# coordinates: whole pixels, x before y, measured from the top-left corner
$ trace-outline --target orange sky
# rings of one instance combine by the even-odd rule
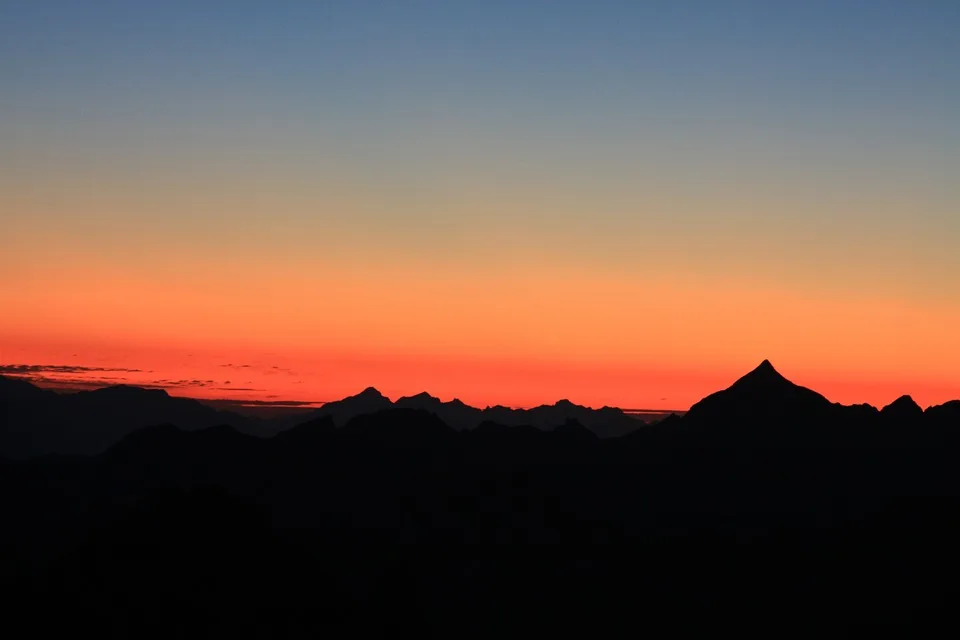
[[[518,261],[482,271],[422,263],[406,267],[332,264],[317,260],[272,264],[239,279],[245,265],[226,260],[195,272],[170,262],[165,269],[131,267],[124,272],[79,264],[68,273],[54,265],[24,264],[16,276],[0,276],[2,364],[52,365],[140,371],[78,371],[49,377],[161,385],[173,393],[192,397],[324,402],[374,386],[393,398],[426,390],[446,400],[457,396],[470,404],[528,406],[564,398],[588,405],[681,410],[768,358],[786,375],[838,402],[884,404],[907,392],[925,406],[960,397],[960,345],[954,328],[960,324],[958,309],[908,304],[902,300],[807,292],[793,293],[761,279],[711,279],[651,274],[643,278],[596,266],[591,270]]]

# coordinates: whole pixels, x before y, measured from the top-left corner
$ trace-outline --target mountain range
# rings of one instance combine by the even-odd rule
[[[649,424],[615,407],[592,409],[565,400],[529,409],[516,409],[500,406],[478,409],[455,399],[446,403],[424,392],[392,401],[373,388],[294,417],[262,419],[213,408],[197,400],[169,396],[165,391],[121,385],[66,395],[37,387],[24,380],[0,376],[0,457],[19,458],[49,454],[78,455],[99,453],[137,429],[166,423],[190,430],[226,425],[248,435],[268,437],[295,426],[330,417],[335,427],[342,427],[356,417],[393,409],[416,410],[431,414],[456,431],[474,430],[480,427],[530,427],[545,431],[576,424],[601,438],[617,438],[648,429]],[[804,434],[840,421],[848,425],[881,425],[892,422],[954,423],[960,415],[960,400],[922,410],[908,395],[879,410],[869,405],[838,405],[816,392],[788,381],[767,360],[727,388],[706,397],[683,415],[673,415],[660,422],[661,429],[670,426],[687,430],[708,430],[717,423],[737,426],[735,430],[763,438],[763,426],[775,422],[781,430],[802,425]]]
[[[551,429],[573,420],[582,424],[601,437],[614,437],[626,434],[644,424],[640,419],[614,408],[593,409],[562,400],[555,404],[526,409],[515,409],[499,406],[480,409],[469,406],[458,400],[444,402],[426,393],[399,398],[395,403],[371,387],[358,394],[325,404],[316,410],[291,416],[267,419],[214,408],[198,400],[170,396],[166,391],[122,385],[74,393],[60,393],[37,387],[22,379],[0,376],[0,455],[17,458],[48,454],[81,455],[98,453],[139,428],[168,423],[190,431],[225,424],[249,435],[268,437],[299,424],[330,416],[337,426],[342,426],[352,418],[392,408],[421,410],[436,415],[455,430],[472,429],[487,421],[509,426],[530,426],[540,429]]]
[[[607,407],[595,409],[575,404],[564,398],[552,405],[543,405],[528,409],[516,409],[497,405],[481,409],[467,405],[458,399],[445,402],[425,392],[416,395],[402,397],[393,402],[372,387],[356,395],[326,404],[308,414],[307,419],[330,416],[336,425],[341,426],[354,417],[391,408],[421,410],[435,415],[457,431],[473,429],[486,421],[508,426],[529,426],[544,430],[549,430],[573,420],[592,430],[598,437],[616,437],[624,435],[642,426],[643,421],[617,408]]]
[[[923,410],[906,395],[883,408],[839,405],[787,380],[766,361],[727,388],[705,398],[684,414],[643,425],[617,437],[599,438],[565,403],[517,414],[475,409],[422,395],[391,402],[373,389],[328,405],[286,429],[249,422],[245,432],[223,423],[238,417],[162,393],[121,387],[63,397],[18,380],[0,380],[0,409],[6,448],[0,460],[0,593],[8,618],[44,637],[86,631],[118,637],[381,637],[402,632],[420,637],[493,637],[523,632],[613,637],[661,627],[685,638],[732,630],[739,637],[856,637],[897,628],[916,634],[918,622],[955,630],[960,531],[960,401]],[[97,446],[118,439],[94,455],[49,455],[11,461],[28,450],[63,454],[45,444],[82,449],[79,435],[92,428]],[[527,424],[502,424],[521,415]]]

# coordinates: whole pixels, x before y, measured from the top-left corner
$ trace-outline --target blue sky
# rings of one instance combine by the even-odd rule
[[[207,2],[5,2],[0,7],[0,82],[5,98],[0,118],[1,161],[13,174],[116,175],[133,172],[162,177],[173,191],[187,183],[258,179],[300,193],[319,175],[376,199],[362,208],[363,234],[468,234],[500,224],[499,240],[550,233],[549,227],[569,228],[578,248],[606,254],[628,233],[684,239],[702,255],[720,231],[731,254],[713,257],[733,263],[738,244],[777,244],[785,254],[799,242],[815,253],[836,242],[835,255],[860,237],[864,261],[910,260],[938,280],[959,236],[957,177],[960,173],[960,57],[956,40],[960,9],[955,2],[840,1],[828,2]],[[532,200],[515,208],[492,206],[477,214],[440,211],[450,197],[492,198],[492,191],[527,193]],[[289,225],[323,216],[279,211]],[[146,226],[179,225],[172,210]],[[344,217],[327,217],[323,223],[345,234]],[[677,201],[670,211],[646,201],[653,192],[657,203]]]

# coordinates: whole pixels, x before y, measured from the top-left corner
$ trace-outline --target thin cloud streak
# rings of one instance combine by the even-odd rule
[[[96,367],[92,367],[68,365],[40,365],[13,364],[9,365],[0,365],[0,375],[24,375],[50,373],[74,374],[85,373],[146,373],[143,370],[130,368]]]

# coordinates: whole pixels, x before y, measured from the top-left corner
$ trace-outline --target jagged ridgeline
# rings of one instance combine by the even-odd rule
[[[782,428],[803,427],[805,436],[812,437],[836,424],[842,427],[834,436],[857,433],[857,428],[888,427],[898,424],[943,424],[952,422],[960,412],[960,400],[922,410],[906,395],[881,411],[868,405],[846,406],[832,403],[816,392],[793,384],[781,375],[767,360],[727,389],[706,397],[684,414],[646,421],[612,406],[593,410],[564,400],[530,409],[516,409],[500,406],[475,408],[455,399],[446,403],[426,393],[391,400],[373,388],[294,417],[263,419],[213,408],[193,399],[171,397],[165,391],[119,386],[70,394],[61,394],[35,387],[24,380],[0,377],[0,455],[16,459],[47,454],[86,455],[99,453],[139,428],[166,424],[189,430],[228,425],[247,435],[270,437],[287,429],[329,416],[338,429],[357,417],[391,409],[414,409],[434,415],[454,431],[471,431],[481,426],[532,427],[546,432],[575,423],[600,438],[618,438],[652,426],[680,426],[689,431],[720,425],[727,428],[726,436],[754,427],[774,426]],[[772,437],[779,433],[754,429],[754,437]]]

